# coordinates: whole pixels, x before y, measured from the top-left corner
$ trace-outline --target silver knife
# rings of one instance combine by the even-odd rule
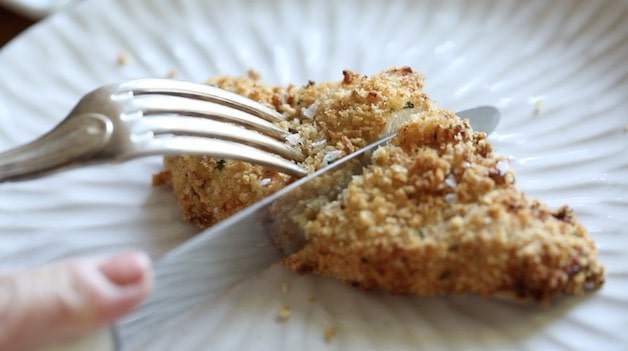
[[[324,168],[295,182],[272,195],[243,210],[182,244],[165,255],[155,265],[156,288],[150,298],[135,311],[120,322],[114,329],[120,350],[138,350],[163,328],[167,329],[169,323],[176,323],[176,317],[204,301],[217,295],[239,281],[243,280],[280,261],[282,257],[299,249],[305,242],[302,230],[303,223],[316,213],[317,208],[312,206],[318,196],[333,200],[345,188],[353,175],[360,174],[365,164],[369,162],[371,152],[393,137],[389,136],[339,160]],[[456,113],[462,118],[467,118],[474,130],[489,133],[496,128],[500,115],[495,107],[483,106]],[[237,274],[229,269],[232,262],[237,262]]]

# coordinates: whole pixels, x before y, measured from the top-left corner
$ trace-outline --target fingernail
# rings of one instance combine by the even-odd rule
[[[127,286],[137,284],[143,282],[146,278],[147,274],[150,274],[150,269],[151,263],[150,259],[145,253],[136,251],[119,254],[108,258],[100,265],[100,270],[107,279],[112,283],[118,286]]]
[[[101,312],[106,323],[117,319],[131,310],[147,297],[152,289],[152,274],[150,258],[144,253],[136,251],[119,254],[110,257],[100,264],[99,269],[103,275],[111,284],[114,289],[110,290],[110,296],[102,301]]]

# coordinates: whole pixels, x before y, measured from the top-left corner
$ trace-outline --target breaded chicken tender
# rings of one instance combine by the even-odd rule
[[[268,105],[287,116],[281,126],[294,133],[286,142],[307,156],[301,165],[313,171],[322,167],[379,139],[388,126],[388,121],[394,112],[406,109],[410,106],[416,111],[431,110],[433,103],[423,91],[424,78],[409,68],[392,69],[372,77],[364,77],[354,72],[344,71],[343,81],[318,84],[310,82],[301,87],[292,85],[285,87],[262,85],[256,72],[249,72],[249,77],[219,77],[209,80],[208,83],[241,94]],[[165,171],[153,177],[153,184],[171,183],[184,218],[202,228],[208,227],[280,189],[295,179],[269,168],[238,161],[195,156],[165,157]]]
[[[325,205],[315,218],[305,226],[308,245],[286,259],[286,265],[299,272],[309,272],[337,278],[367,289],[377,288],[398,294],[430,295],[475,293],[484,296],[502,295],[524,300],[545,301],[559,294],[577,294],[599,287],[603,281],[603,267],[598,263],[595,245],[569,208],[563,207],[553,211],[537,200],[526,196],[514,186],[514,175],[499,163],[506,162],[495,156],[483,133],[474,133],[467,124],[449,112],[439,111],[404,126],[390,144],[380,148],[373,154],[372,163],[361,176],[355,176],[338,199]]]
[[[218,77],[209,83],[242,94],[272,106],[287,117],[282,126],[295,134],[286,141],[308,155],[303,165],[313,171],[380,138],[396,115],[403,113],[411,116],[388,145],[382,146],[373,153],[371,163],[360,176],[355,176],[337,198],[328,202],[304,225],[306,244],[283,261],[296,272],[330,276],[366,289],[380,289],[396,294],[435,295],[472,293],[487,297],[500,296],[543,302],[561,294],[580,294],[600,287],[604,280],[604,269],[598,260],[595,244],[567,206],[552,210],[538,200],[529,197],[516,187],[514,173],[507,166],[507,160],[495,155],[484,133],[474,132],[468,123],[451,112],[437,107],[423,91],[423,77],[408,68],[399,68],[366,77],[345,70],[343,81],[320,84],[309,83],[305,86],[273,87],[261,84],[254,73],[245,78]],[[155,183],[171,182],[184,218],[202,227],[210,226],[290,183],[294,179],[276,171],[238,161],[183,156],[165,158],[165,171],[155,177]]]

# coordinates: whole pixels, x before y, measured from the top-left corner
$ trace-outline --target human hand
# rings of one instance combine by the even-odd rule
[[[105,258],[82,258],[62,261],[29,270],[4,275],[0,275],[0,350],[11,351],[25,351],[44,346],[65,339],[80,336],[110,324],[129,312],[143,300],[150,293],[153,284],[151,262],[146,254],[139,252],[128,252]]]

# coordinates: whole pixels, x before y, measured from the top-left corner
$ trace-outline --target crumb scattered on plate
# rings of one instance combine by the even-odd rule
[[[132,59],[132,55],[127,51],[125,50],[121,50],[118,54],[117,58],[117,62],[118,66],[122,66],[120,67],[126,66],[131,63]]]
[[[281,321],[287,321],[291,316],[292,311],[291,311],[290,307],[286,305],[282,305],[279,309],[278,314],[278,319]]]
[[[541,100],[540,98],[536,100],[535,105],[534,113],[535,115],[539,115],[540,114],[543,107],[544,102],[542,98]]]
[[[179,74],[179,73],[176,69],[172,68],[174,69],[170,69],[166,74],[166,78],[176,78]]]
[[[336,330],[333,326],[330,326],[326,328],[325,333],[325,341],[328,343],[332,342],[336,336],[337,335],[337,331]]]

